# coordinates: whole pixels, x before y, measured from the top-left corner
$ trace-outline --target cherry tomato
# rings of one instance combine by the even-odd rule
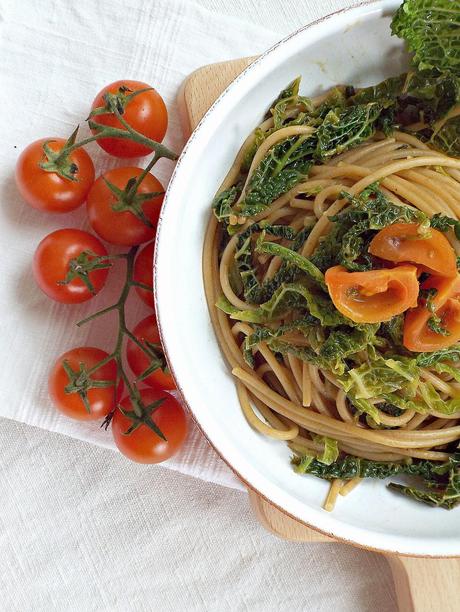
[[[123,109],[123,118],[130,126],[143,135],[158,142],[162,141],[166,133],[168,122],[168,115],[166,107],[162,98],[156,90],[152,88],[147,91],[131,97],[133,93],[139,90],[151,87],[143,82],[128,80],[123,80],[112,83],[101,90],[96,97],[92,105],[92,110],[107,107],[104,98],[105,93],[116,94]],[[151,153],[152,149],[142,144],[120,138],[102,138],[96,141],[106,152],[117,157],[122,157],[126,158],[144,156]],[[93,115],[92,120],[101,125],[127,130],[114,114],[109,111],[105,113]]]
[[[140,298],[149,306],[154,307],[153,284],[153,268],[154,246],[154,242],[151,242],[144,247],[138,254],[135,260],[133,278],[135,281],[151,287],[152,291],[136,287],[136,290]]]
[[[145,344],[146,341],[151,344],[155,345],[155,350],[162,353],[159,332],[155,316],[150,315],[138,323],[132,332],[141,343]],[[127,360],[134,374],[139,377],[148,369],[151,363],[149,358],[132,340],[128,340],[127,347]],[[172,390],[176,388],[172,376],[168,371],[158,368],[147,377],[141,380],[153,388],[168,390]]]
[[[89,191],[87,202],[88,215],[92,227],[105,241],[115,244],[131,246],[140,244],[154,238],[156,228],[164,195],[157,196],[142,202],[142,194],[160,192],[164,191],[163,186],[152,174],[148,173],[143,180],[134,196],[130,196],[128,183],[131,179],[135,179],[144,171],[140,168],[134,167],[124,167],[111,170],[98,178]],[[150,227],[133,212],[137,207],[141,208],[141,214],[151,223]],[[108,187],[107,182],[115,187],[116,194]]]
[[[411,265],[401,265],[391,269],[374,270],[362,272],[350,272],[341,266],[335,266],[326,270],[325,279],[329,293],[336,308],[347,317],[358,323],[372,323],[386,321],[412,307],[416,306],[419,290],[416,267]]]
[[[120,381],[115,398],[114,388],[117,372],[116,362],[112,360],[99,368],[92,374],[86,378],[86,382],[93,380],[98,381],[114,381],[111,386],[88,388],[86,393],[89,412],[77,388],[81,388],[83,393],[85,389],[85,377],[80,375],[82,364],[87,372],[109,355],[101,349],[90,347],[78,347],[70,350],[60,356],[57,360],[51,371],[48,382],[49,394],[55,406],[59,411],[72,418],[80,420],[96,420],[107,415],[115,407],[116,401],[120,398],[124,384]],[[72,383],[64,367],[63,362],[74,372],[77,377],[75,384],[76,391],[68,393],[64,390]]]
[[[125,435],[129,428],[133,425],[133,421],[122,413],[118,408],[115,412],[112,421],[112,430],[115,442],[120,452],[133,461],[146,464],[163,462],[177,452],[184,442],[187,432],[187,422],[183,408],[173,396],[166,392],[147,388],[140,391],[141,402],[147,407],[158,400],[163,400],[159,408],[154,408],[151,417],[153,421],[163,434],[166,440],[163,439],[148,426],[143,423],[130,434]],[[125,412],[133,410],[130,397],[125,397],[121,402],[121,407]]]
[[[428,309],[425,303],[407,313],[405,318],[403,336],[403,343],[406,348],[414,352],[430,352],[450,347],[460,340],[460,274],[450,278],[431,276],[420,286],[424,290],[435,290],[432,300],[433,313]],[[446,334],[441,334],[431,330],[428,325],[431,316],[439,317],[441,327],[445,329]]]
[[[86,259],[90,268],[95,256],[107,256],[107,251],[98,238],[84,231],[75,229],[61,229],[53,232],[46,236],[39,244],[36,250],[33,261],[33,271],[35,279],[40,289],[52,299],[62,303],[80,303],[89,299],[101,290],[105,283],[108,273],[108,268],[89,271],[86,276],[84,272]],[[62,285],[62,281],[69,280],[68,275],[72,276],[70,282]],[[78,275],[79,273],[87,277],[87,283]],[[93,255],[86,256],[84,252],[89,252]],[[72,274],[71,266],[75,269],[75,274]]]
[[[63,177],[56,172],[45,170],[39,165],[47,161],[42,145],[47,142],[52,151],[59,152],[67,141],[61,138],[38,140],[29,145],[19,156],[16,166],[16,183],[21,195],[28,204],[34,208],[48,212],[67,212],[73,210],[82,205],[93,182],[95,177],[93,162],[85,150],[81,147],[72,152],[69,157],[69,163],[74,164],[76,169],[72,179]]]
[[[441,276],[455,277],[457,273],[456,256],[453,248],[445,236],[438,230],[430,228],[428,237],[419,234],[419,225],[414,223],[395,223],[379,231],[372,240],[368,249],[370,253],[381,258],[395,263],[408,262],[419,265],[422,270]]]

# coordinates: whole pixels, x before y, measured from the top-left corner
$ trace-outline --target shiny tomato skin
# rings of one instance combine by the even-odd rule
[[[142,402],[147,405],[164,398],[163,403],[152,413],[152,419],[166,437],[166,442],[146,425],[142,424],[129,435],[124,435],[132,424],[131,420],[118,409],[115,411],[112,421],[112,431],[115,443],[121,453],[133,461],[145,464],[159,463],[168,459],[176,453],[182,445],[187,435],[187,420],[183,408],[175,398],[167,392],[145,388],[140,391]],[[124,411],[132,411],[131,398],[126,397],[120,401]]]
[[[436,289],[432,301],[433,313],[423,303],[416,308],[409,311],[405,317],[403,336],[403,345],[409,350],[415,352],[431,352],[450,347],[460,340],[460,276],[458,272],[455,277],[432,276],[422,283],[421,289],[426,291]],[[429,319],[434,314],[441,319],[441,324],[449,333],[444,335],[433,332],[428,325]]]
[[[139,282],[152,288],[152,292],[136,287],[136,290],[140,298],[149,306],[154,307],[153,282],[153,269],[154,247],[154,241],[144,246],[137,256],[134,265],[133,277],[136,282]]]
[[[150,315],[138,323],[132,332],[142,344],[146,340],[152,344],[160,344],[160,337],[155,315]],[[146,371],[150,364],[149,358],[132,340],[128,340],[127,345],[127,360],[134,374],[139,377]],[[160,367],[146,378],[142,379],[142,382],[156,389],[171,390],[176,388],[173,378],[169,372],[164,372]]]
[[[168,125],[168,113],[163,99],[155,89],[151,90],[138,95],[128,102],[124,110],[123,117],[130,126],[143,135],[158,142],[163,141]],[[96,141],[107,153],[120,158],[130,158],[144,156],[152,153],[152,149],[142,144],[119,138],[102,138]],[[104,87],[97,95],[92,105],[92,110],[106,106],[103,97],[107,92],[116,94],[121,87],[127,87],[131,92],[150,87],[147,83],[131,80],[120,80]],[[109,113],[93,116],[92,121],[102,125],[126,130],[114,114]]]
[[[112,244],[131,246],[146,242],[154,238],[163,199],[163,194],[144,202],[142,206],[143,213],[154,227],[149,227],[141,220],[128,210],[122,211],[117,211],[112,208],[117,201],[117,197],[109,188],[105,182],[105,179],[123,191],[131,178],[136,178],[143,172],[142,168],[132,167],[123,167],[110,170],[96,180],[90,190],[87,199],[87,210],[90,223],[95,232],[102,238]],[[137,191],[138,194],[164,191],[163,185],[150,173],[145,176]]]
[[[57,281],[65,280],[69,267],[69,263],[71,259],[75,258],[85,250],[89,250],[97,255],[106,256],[107,251],[98,238],[84,231],[70,228],[54,231],[45,237],[39,244],[35,252],[33,262],[33,271],[36,282],[42,291],[52,299],[59,302],[69,304],[80,303],[90,299],[94,296],[79,277],[65,285],[60,285]],[[89,277],[94,287],[96,293],[100,291],[104,285],[108,274],[108,268],[91,271]]]
[[[54,151],[60,151],[66,142],[63,138],[39,139],[26,147],[17,160],[15,175],[17,187],[24,200],[32,207],[42,211],[56,213],[63,213],[71,211],[83,204],[95,177],[94,165],[88,153],[81,147],[70,154],[70,160],[79,168],[75,174],[75,181],[60,176],[56,173],[43,170],[38,164],[46,160],[42,145],[48,141],[49,147]]]
[[[103,418],[115,407],[116,401],[122,395],[123,385],[121,380],[118,387],[116,399],[114,395],[114,387],[92,388],[87,391],[91,411],[88,414],[82,399],[78,393],[66,393],[64,389],[69,383],[69,378],[61,363],[66,359],[73,371],[79,371],[80,363],[84,363],[88,370],[108,356],[106,352],[98,348],[92,347],[79,347],[70,350],[60,356],[56,361],[51,371],[48,382],[49,395],[54,405],[59,411],[67,416],[77,420],[97,420]],[[117,368],[114,359],[97,370],[91,377],[95,380],[111,380],[116,381]]]
[[[382,259],[397,263],[413,263],[423,270],[434,275],[452,278],[457,275],[456,255],[454,250],[445,235],[434,228],[430,228],[428,236],[420,235],[420,226],[415,223],[395,223],[380,230],[371,241],[369,247],[369,253]]]
[[[350,319],[358,323],[375,323],[389,320],[394,316],[416,306],[419,290],[416,267],[412,265],[402,265],[389,269],[384,269],[359,272],[351,272],[341,266],[335,266],[328,269],[325,274],[325,280],[329,294],[337,310]]]

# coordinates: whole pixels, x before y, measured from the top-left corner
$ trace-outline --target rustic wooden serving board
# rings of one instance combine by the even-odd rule
[[[400,612],[460,612],[460,558],[452,559],[441,559],[405,557],[394,555],[386,555],[392,570]],[[209,65],[199,69],[186,79],[180,90],[177,98],[184,134],[188,137],[212,104],[227,86],[252,62],[254,58],[245,58]],[[267,530],[284,539],[300,542],[335,542],[329,537],[312,529],[282,512],[265,500],[254,491],[249,490],[250,503],[258,520]]]

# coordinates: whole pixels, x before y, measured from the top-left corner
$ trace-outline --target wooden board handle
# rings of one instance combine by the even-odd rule
[[[333,542],[333,540],[320,532],[312,530],[284,513],[265,500],[254,491],[248,490],[250,504],[258,521],[269,531],[280,538],[292,541],[305,542]]]
[[[387,556],[392,572],[400,612],[458,612],[460,608],[460,559],[434,559],[392,556]]]

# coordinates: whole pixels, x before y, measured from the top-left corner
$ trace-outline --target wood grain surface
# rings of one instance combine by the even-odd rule
[[[386,555],[392,570],[400,612],[460,612],[460,559],[440,559],[405,557],[394,555]],[[185,80],[179,92],[177,100],[184,134],[188,137],[206,112],[222,92],[255,58],[244,58],[206,66],[197,70]],[[266,529],[277,536],[287,540],[299,542],[335,542],[332,539],[312,529],[287,515],[253,491],[249,489],[249,499],[256,517]]]

